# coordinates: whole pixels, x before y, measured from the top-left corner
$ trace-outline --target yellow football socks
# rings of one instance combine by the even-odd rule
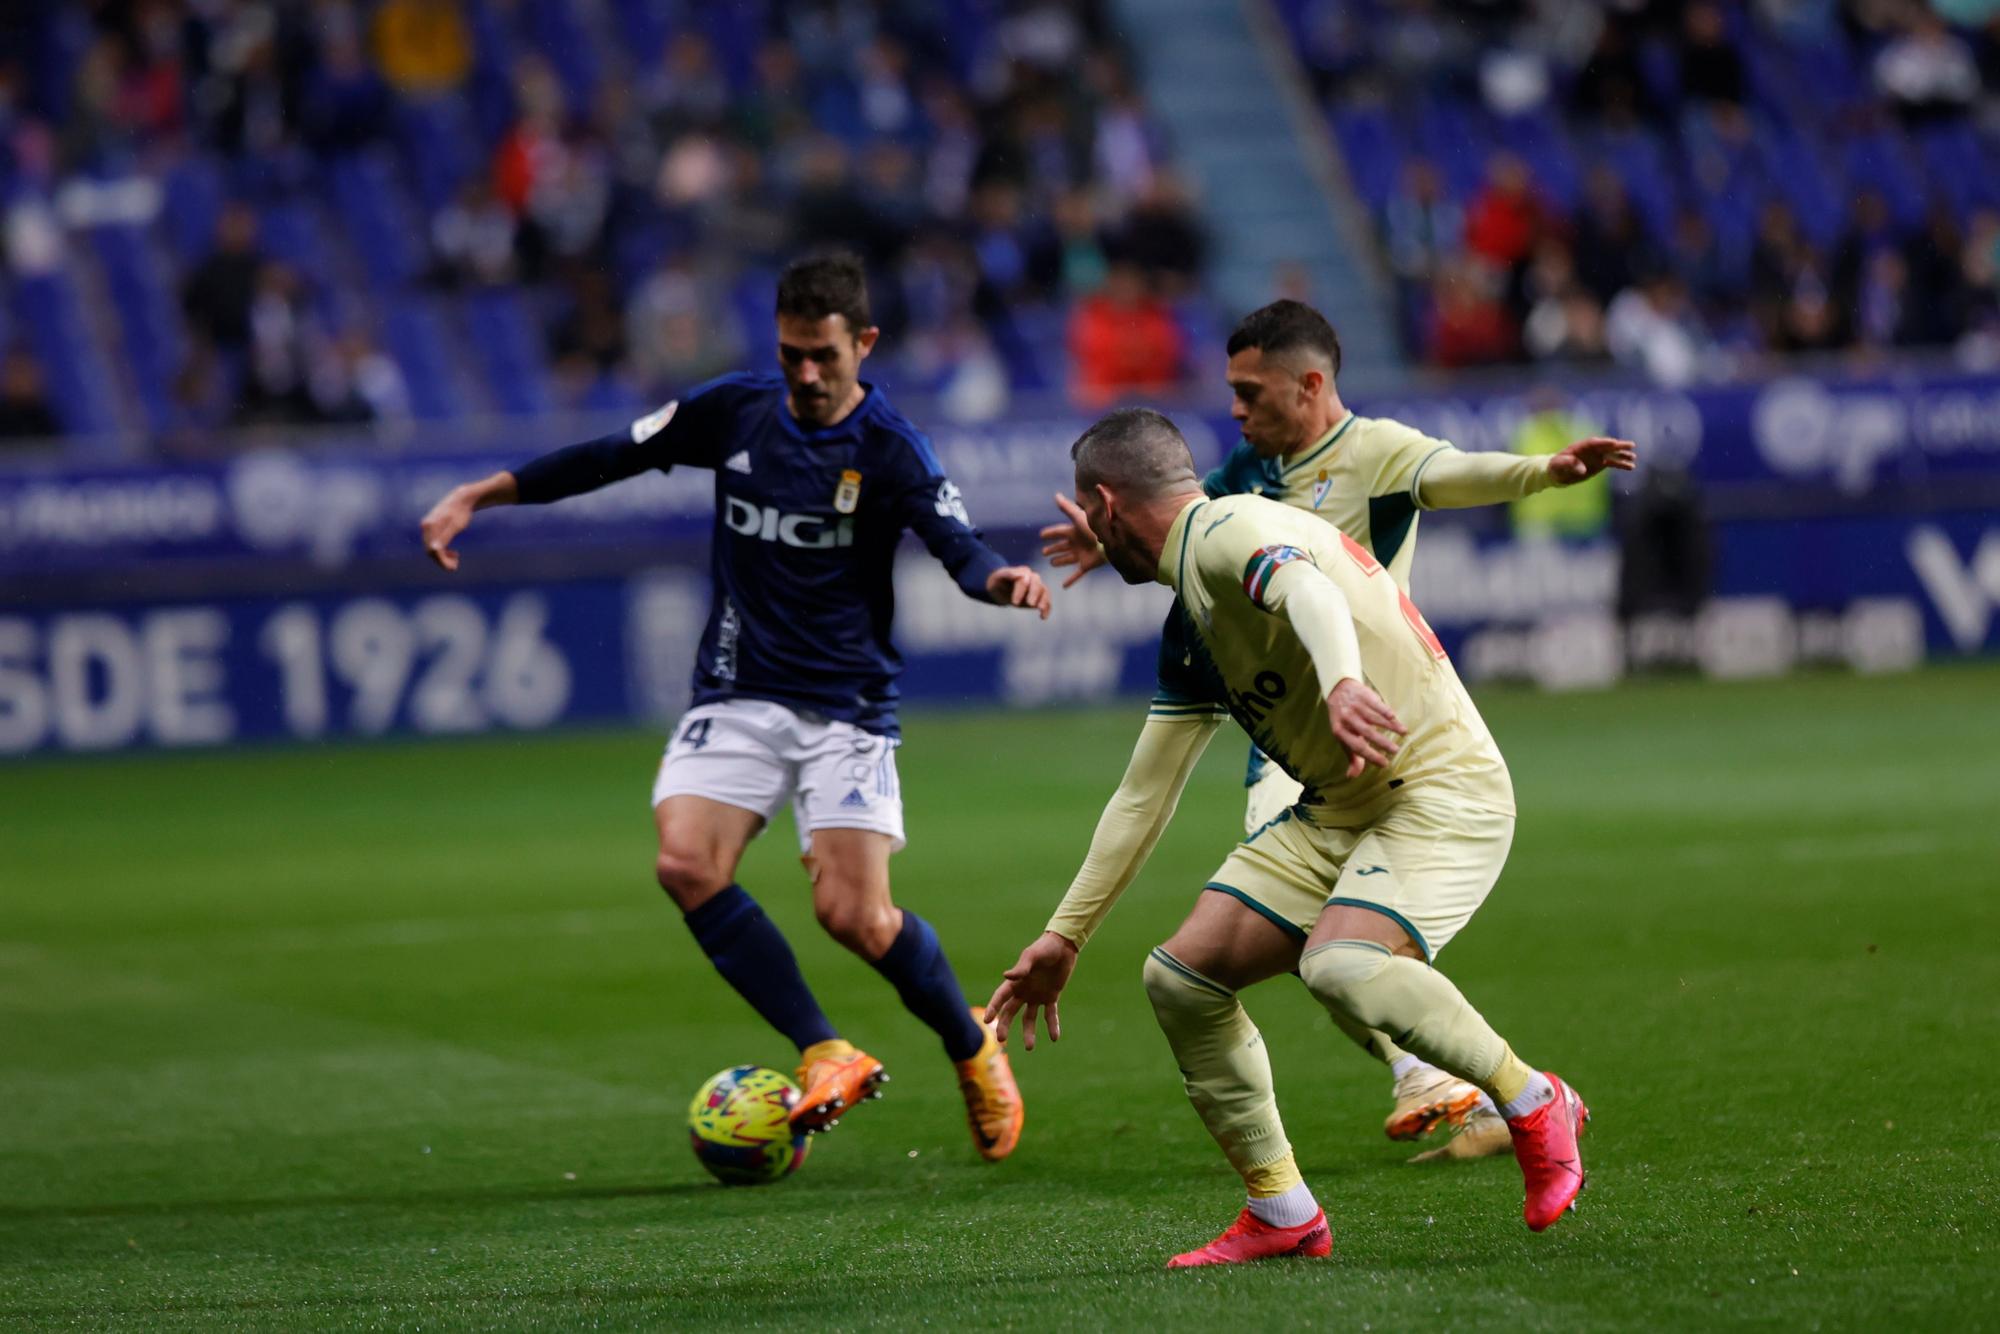
[[[1255,1198],[1281,1195],[1302,1182],[1277,1110],[1270,1062],[1260,1034],[1232,991],[1156,947],[1144,966],[1144,984],[1183,1076],[1185,1088],[1199,1116]]]
[[[1410,1053],[1481,1088],[1502,1106],[1519,1097],[1534,1075],[1446,977],[1424,962],[1396,955],[1374,942],[1341,939],[1311,949],[1301,959],[1300,977],[1340,1025],[1383,1030]]]

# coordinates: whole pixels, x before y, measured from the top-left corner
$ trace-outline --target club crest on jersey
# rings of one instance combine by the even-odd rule
[[[1328,473],[1323,470],[1318,473],[1312,492],[1314,511],[1318,510],[1330,489],[1330,478]]]
[[[842,471],[833,500],[833,508],[838,514],[851,515],[857,510],[862,474],[858,471],[850,469]]]

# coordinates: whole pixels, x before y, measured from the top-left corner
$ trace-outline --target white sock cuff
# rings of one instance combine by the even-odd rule
[[[1536,1071],[1518,1097],[1506,1103],[1501,1109],[1503,1116],[1510,1120],[1530,1114],[1555,1098],[1554,1086],[1546,1075]]]
[[[1392,1063],[1390,1068],[1393,1079],[1400,1080],[1410,1071],[1427,1064],[1421,1058],[1409,1053],[1405,1053]]]
[[[1302,1181],[1279,1196],[1248,1199],[1248,1208],[1253,1215],[1266,1224],[1277,1227],[1300,1227],[1310,1222],[1319,1214],[1319,1207],[1307,1184]]]

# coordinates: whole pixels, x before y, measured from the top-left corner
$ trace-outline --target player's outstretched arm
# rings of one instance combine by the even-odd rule
[[[1022,952],[1015,965],[1006,971],[985,1012],[985,1018],[1004,1039],[1016,1016],[1020,1014],[1026,1049],[1032,1051],[1036,1044],[1037,1019],[1039,1015],[1052,1042],[1061,1040],[1058,999],[1073,972],[1079,952],[1075,942],[1048,930]]]
[[[1190,712],[1194,705],[1155,705],[1180,711],[1170,716],[1149,716],[1120,785],[1103,812],[1083,864],[1042,935],[1028,947],[992,997],[985,1015],[1003,1036],[1015,1015],[1026,1008],[1027,1049],[1034,1049],[1034,1014],[1044,1011],[1052,1040],[1060,1035],[1053,1005],[1073,969],[1076,955],[1144,865],[1172,817],[1189,776],[1221,723],[1221,714]]]
[[[1595,476],[1607,469],[1632,471],[1636,469],[1637,445],[1631,441],[1608,437],[1591,437],[1574,444],[1548,457],[1546,468],[1553,484],[1557,486],[1573,485]]]
[[[1054,497],[1056,505],[1065,517],[1063,522],[1051,524],[1041,529],[1039,535],[1045,541],[1041,552],[1055,568],[1076,567],[1064,581],[1062,587],[1066,589],[1074,585],[1091,570],[1107,563],[1100,542],[1090,528],[1085,514],[1073,500],[1059,492]]]
[[[594,490],[653,468],[667,469],[677,464],[710,466],[720,400],[704,387],[691,394],[688,402],[674,401],[611,434],[544,453],[521,466],[453,489],[422,519],[421,530],[426,553],[445,570],[457,570],[460,556],[450,543],[468,527],[476,510],[504,504],[545,504]]]
[[[456,571],[460,561],[459,552],[450,544],[469,526],[476,511],[494,506],[518,503],[518,486],[513,472],[501,471],[481,480],[456,487],[437,502],[421,521],[420,530],[426,554],[445,571]]]
[[[1636,445],[1630,441],[1606,437],[1590,437],[1552,455],[1526,456],[1497,452],[1468,453],[1449,446],[1436,451],[1419,466],[1413,489],[1418,503],[1429,509],[1465,508],[1508,502],[1554,487],[1574,485],[1609,469],[1629,471],[1636,467]]]
[[[986,578],[986,589],[989,599],[998,605],[1019,607],[1035,611],[1043,621],[1049,617],[1051,609],[1051,595],[1040,575],[1028,566],[1004,566],[991,572]]]

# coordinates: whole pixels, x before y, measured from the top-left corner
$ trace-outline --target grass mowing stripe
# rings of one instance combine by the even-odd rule
[[[1539,1238],[1519,1227],[1519,1178],[1505,1161],[1419,1170],[1379,1135],[1387,1084],[1283,978],[1244,997],[1268,1039],[1290,1134],[1335,1226],[1332,1261],[1166,1276],[1158,1263],[1226,1223],[1241,1191],[1187,1106],[1137,976],[1241,832],[1241,738],[1213,746],[1148,869],[1087,950],[1064,1003],[1065,1041],[1015,1058],[1031,1111],[1022,1150],[998,1168],[976,1162],[938,1045],[870,971],[817,932],[785,829],[753,845],[741,877],[787,932],[834,1019],[889,1063],[897,1082],[816,1147],[802,1174],[768,1191],[709,1187],[681,1146],[683,1100],[715,1067],[790,1055],[714,977],[652,885],[643,787],[661,738],[634,732],[39,762],[0,769],[0,1323],[102,1328],[677,1325],[1185,1326],[1221,1320],[1278,1328],[1372,1325],[1982,1325],[2000,1305],[2000,1137],[1985,1110],[1995,1062],[2000,672],[1987,664],[1898,678],[1642,686],[1598,696],[1481,695],[1515,775],[1522,823],[1506,877],[1441,963],[1523,1053],[1576,1079],[1595,1109],[1583,1212]],[[983,997],[1066,885],[1141,724],[1137,707],[1021,715],[917,715],[900,758],[913,844],[896,862],[898,895],[935,922],[969,993]]]

